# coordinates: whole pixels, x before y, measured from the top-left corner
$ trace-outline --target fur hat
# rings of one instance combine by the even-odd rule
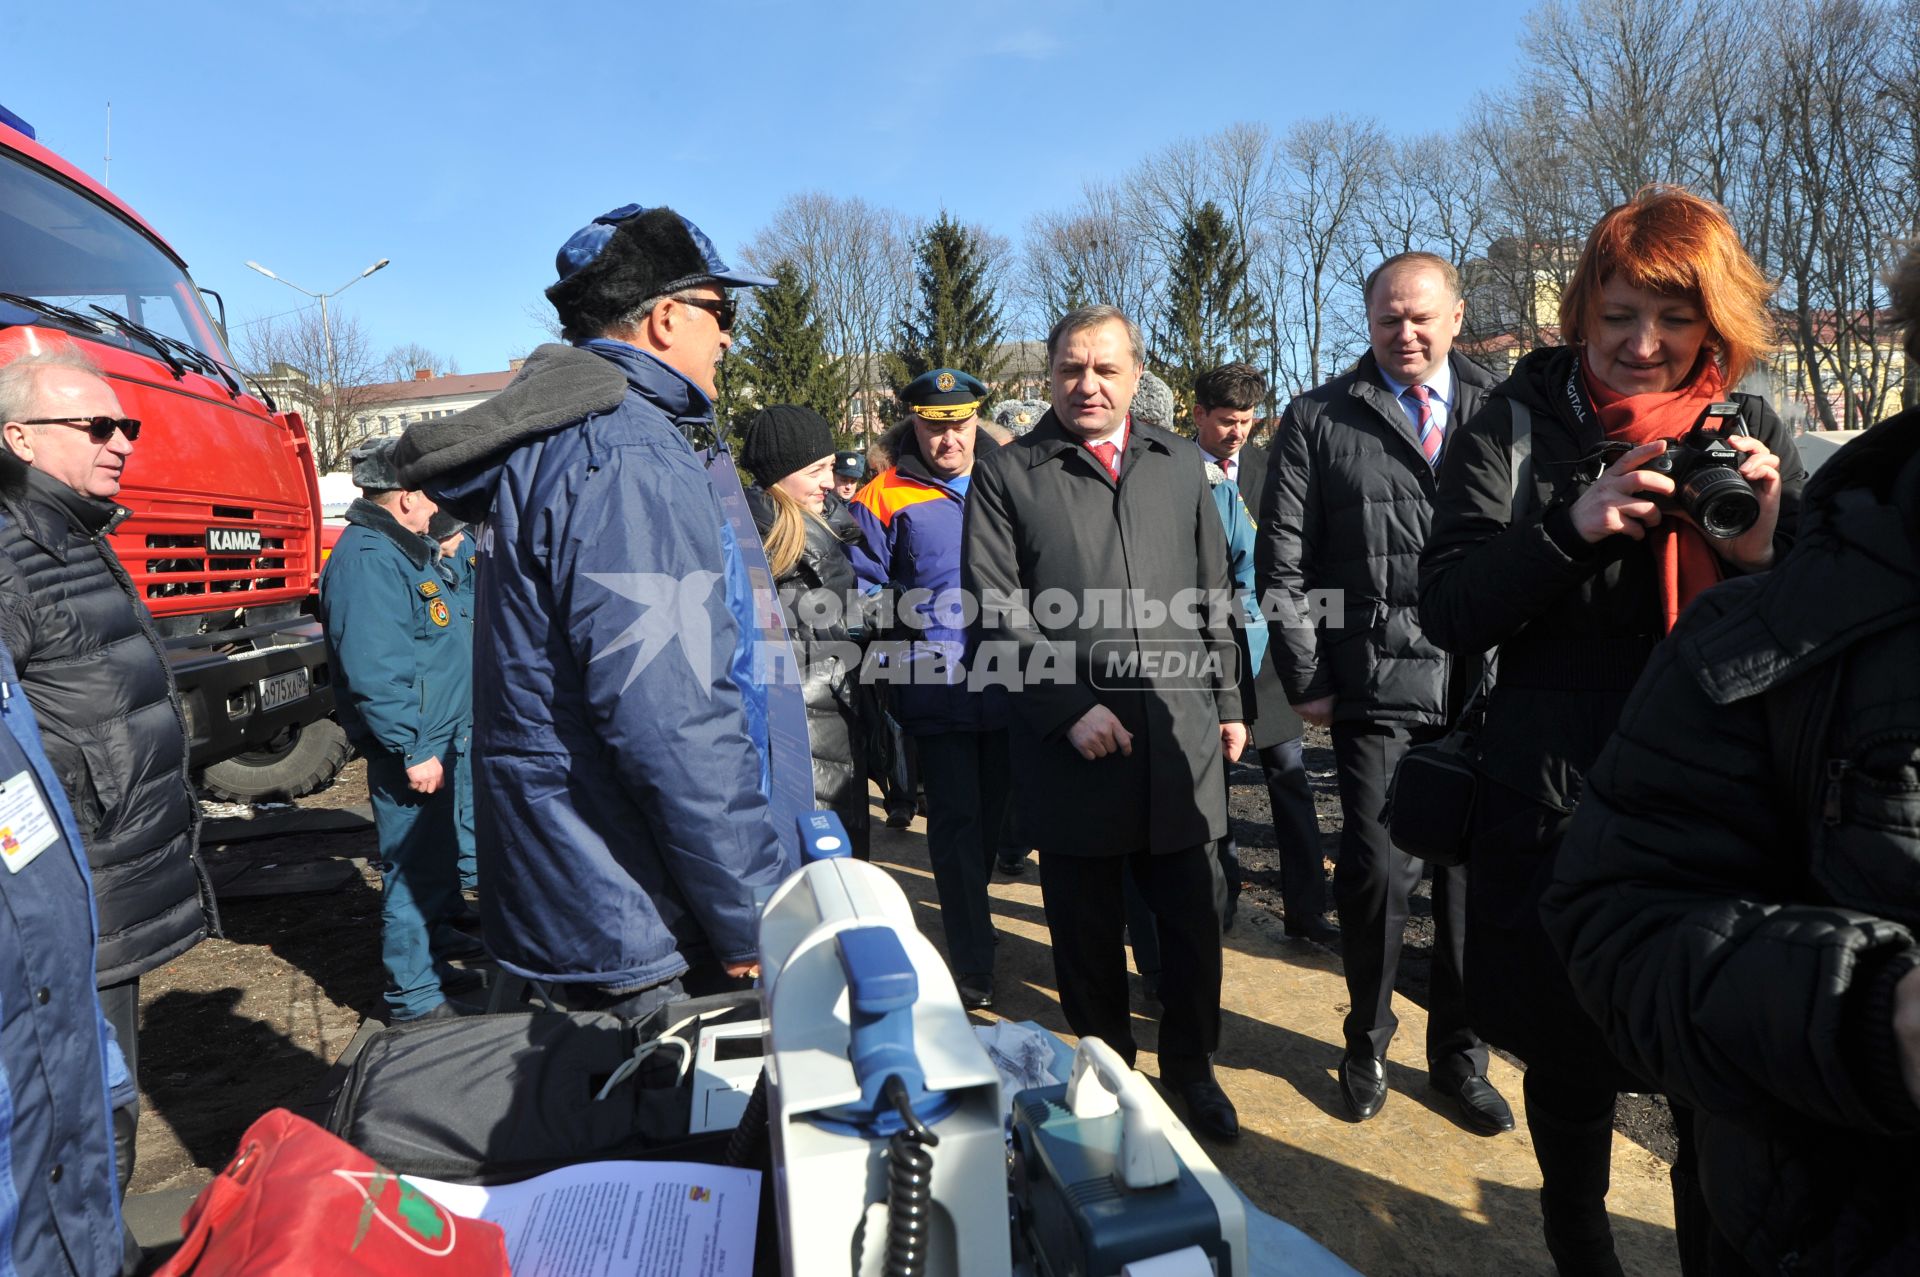
[[[407,486],[400,480],[394,459],[394,452],[399,443],[399,437],[389,437],[370,441],[352,449],[349,454],[352,480],[364,493],[372,493],[404,490]]]
[[[994,423],[1005,428],[1016,436],[1026,434],[1052,407],[1044,400],[1007,400],[995,406],[992,416]]]
[[[1167,430],[1174,429],[1175,401],[1170,388],[1161,378],[1149,371],[1143,371],[1131,407],[1133,421]]]
[[[769,277],[735,270],[720,258],[711,240],[687,219],[668,207],[648,208],[631,204],[609,211],[569,237],[556,256],[557,282],[545,291],[569,337],[600,333],[643,301],[699,285],[765,287],[777,282]]]

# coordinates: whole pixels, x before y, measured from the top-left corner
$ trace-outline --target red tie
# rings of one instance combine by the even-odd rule
[[[1421,448],[1430,465],[1437,465],[1443,439],[1443,429],[1434,421],[1430,399],[1430,391],[1425,384],[1410,386],[1405,393],[1415,402],[1415,423],[1418,429]]]
[[[1113,479],[1118,480],[1118,446],[1112,442],[1096,442],[1085,445],[1100,461]]]

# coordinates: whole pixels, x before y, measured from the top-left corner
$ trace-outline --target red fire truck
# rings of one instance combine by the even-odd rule
[[[224,304],[192,282],[184,262],[153,229],[114,195],[38,142],[25,122],[0,107],[0,364],[29,352],[67,346],[80,349],[110,380],[126,414],[144,423],[118,501],[133,513],[111,533],[110,542],[152,614],[169,654],[184,703],[195,765],[209,790],[233,798],[295,797],[330,779],[346,756],[346,741],[330,718],[332,693],[321,627],[305,609],[320,567],[320,502],[309,436],[297,413],[282,412],[238,370],[224,340]]]

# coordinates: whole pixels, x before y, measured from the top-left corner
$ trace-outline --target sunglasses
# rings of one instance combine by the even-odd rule
[[[699,297],[680,297],[674,299],[685,305],[705,310],[715,316],[718,326],[722,332],[730,332],[737,318],[737,304],[735,298],[729,294],[718,299]]]
[[[141,422],[137,419],[115,417],[102,415],[89,417],[33,419],[17,423],[24,425],[55,424],[86,431],[93,442],[103,444],[110,442],[117,431],[124,434],[129,442],[137,441],[141,428]]]

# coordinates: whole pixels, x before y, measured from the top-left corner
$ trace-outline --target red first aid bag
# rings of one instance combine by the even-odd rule
[[[186,1239],[155,1277],[397,1277],[442,1273],[450,1277],[509,1277],[504,1236],[497,1225],[455,1215],[335,1136],[284,1109],[273,1109],[248,1128],[232,1161],[197,1198],[181,1222]]]

